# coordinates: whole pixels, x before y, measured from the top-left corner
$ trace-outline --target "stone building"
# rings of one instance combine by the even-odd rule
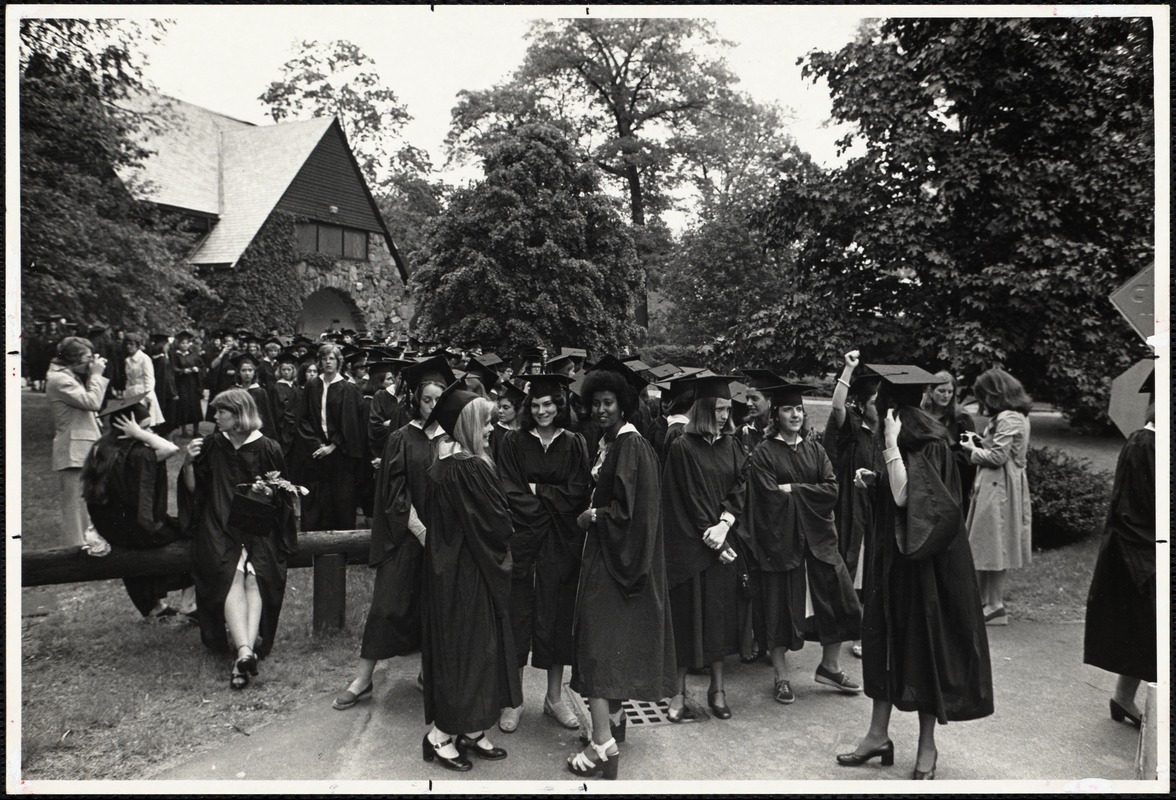
[[[168,211],[181,213],[194,240],[188,261],[216,283],[215,272],[237,269],[269,221],[293,218],[294,280],[275,281],[273,292],[288,293],[286,307],[300,309],[295,319],[266,321],[285,331],[315,335],[329,327],[406,333],[412,311],[405,292],[409,273],[336,118],[323,118],[256,126],[179,100],[153,97],[135,100],[136,109],[150,116],[155,124],[141,126],[142,145],[151,153],[139,167],[121,176],[133,194]],[[201,323],[234,325],[238,320],[196,320]]]

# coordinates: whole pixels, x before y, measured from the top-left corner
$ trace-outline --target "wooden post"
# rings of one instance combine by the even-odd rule
[[[1157,684],[1153,682],[1144,684],[1145,692],[1145,701],[1142,713],[1135,769],[1135,780],[1157,780],[1158,738],[1158,721],[1156,715],[1158,711],[1157,694]]]
[[[343,629],[345,623],[346,603],[346,578],[347,556],[340,554],[323,554],[314,556],[313,561],[313,629],[316,634],[323,631]]]

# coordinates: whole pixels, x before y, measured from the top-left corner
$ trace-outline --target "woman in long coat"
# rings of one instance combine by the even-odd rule
[[[423,574],[422,655],[425,721],[433,726],[421,743],[424,759],[461,772],[471,768],[468,754],[491,761],[506,758],[506,751],[491,744],[484,732],[498,720],[501,708],[519,706],[522,700],[509,612],[511,569],[511,519],[505,494],[488,454],[487,446],[492,424],[493,403],[454,384],[439,399],[428,424],[438,423],[446,435],[438,438],[438,460],[429,468],[425,505],[425,558]]]
[[[413,394],[414,412],[409,422],[386,437],[375,479],[374,513],[368,562],[376,570],[371,599],[362,638],[358,672],[352,682],[333,702],[333,709],[345,710],[373,693],[372,675],[379,660],[410,654],[421,648],[421,577],[426,529],[423,519],[429,468],[435,459],[432,437],[437,431],[436,427],[426,429],[426,422],[452,375],[442,358],[438,363],[405,370],[405,380]]]
[[[638,392],[645,382],[613,356],[605,356],[585,378],[581,391],[591,414],[604,432],[592,472],[594,487],[589,508],[579,516],[579,525],[587,531],[575,615],[576,656],[570,686],[588,700],[593,730],[590,745],[567,761],[569,770],[578,775],[616,778],[620,753],[616,742],[624,738],[623,700],[634,699],[655,702],[673,694],[677,685],[672,622],[665,576],[661,522],[660,464],[652,447],[626,419],[637,412]]]
[[[886,766],[893,764],[895,749],[888,732],[892,709],[918,712],[919,741],[912,779],[934,779],[937,765],[934,725],[981,718],[993,713],[992,681],[987,638],[971,553],[959,515],[961,488],[945,429],[919,409],[924,387],[938,382],[931,374],[915,367],[887,367],[877,401],[883,439],[882,462],[875,470],[860,470],[855,482],[860,486],[876,480],[874,523],[869,544],[862,632],[864,692],[874,701],[869,729],[854,751],[836,757],[842,766],[859,766],[878,756]]]
[[[716,718],[727,719],[732,715],[725,696],[723,658],[739,653],[738,602],[739,574],[735,566],[734,536],[727,538],[743,510],[746,496],[744,468],[748,457],[732,433],[730,377],[714,376],[689,381],[695,398],[683,434],[668,445],[662,476],[662,514],[667,578],[676,649],[678,687],[668,709],[672,723],[693,717],[693,710],[685,705],[687,669],[709,666],[712,672],[706,699]]]
[[[818,639],[823,649],[814,680],[850,695],[862,691],[842,670],[839,662],[840,644],[858,637],[862,612],[839,548],[833,513],[839,495],[833,467],[823,447],[807,435],[803,393],[812,387],[786,384],[766,390],[773,406],[765,438],[752,455],[746,523],[752,532],[752,545],[760,565],[766,635],[775,673],[774,698],[783,705],[795,700],[789,681],[784,678],[786,652],[802,649],[806,637]]]
[[[124,345],[127,355],[125,361],[125,392],[130,395],[146,393],[145,404],[151,413],[147,423],[152,427],[160,425],[166,421],[156,390],[155,368],[151,358],[143,349],[143,338],[137,334],[130,333],[125,336]]]
[[[1156,613],[1156,488],[1154,398],[1149,406],[1145,427],[1131,434],[1118,459],[1108,515],[1088,597],[1083,662],[1118,674],[1115,692],[1109,702],[1111,717],[1117,721],[1127,721],[1139,728],[1141,714],[1134,700],[1140,681],[1155,681],[1157,677]],[[1145,383],[1143,391],[1151,391]]]
[[[260,434],[260,420],[252,397],[244,389],[228,389],[211,401],[218,432],[189,442],[179,481],[180,520],[193,539],[192,558],[201,638],[206,647],[216,652],[230,651],[229,637],[236,651],[230,682],[231,689],[243,689],[257,672],[257,662],[272,650],[284,596],[288,556],[298,548],[291,490],[269,486],[269,496],[255,484],[272,473],[285,479],[285,464],[278,443]]]
[[[1029,414],[1031,402],[1018,379],[995,367],[980,375],[974,383],[973,392],[985,413],[992,417],[985,431],[982,443],[978,445],[974,434],[966,434],[961,443],[971,462],[977,466],[971,503],[967,516],[967,530],[979,579],[986,622],[991,625],[1007,625],[1009,618],[1004,605],[1004,588],[1008,570],[1028,566],[1031,560],[1031,504],[1026,465],[1030,436]]]
[[[544,713],[570,729],[579,727],[578,719],[562,698],[564,669],[575,657],[572,629],[584,534],[577,524],[577,517],[588,506],[589,472],[587,445],[582,435],[566,430],[567,416],[563,388],[571,380],[561,375],[529,375],[530,386],[522,405],[520,429],[506,432],[495,457],[510,506],[514,532],[511,542],[513,564],[511,618],[520,675],[530,653],[532,666],[547,671],[547,691],[543,705]],[[516,728],[521,709],[504,709],[498,727],[508,732]],[[498,404],[515,401],[504,396]]]

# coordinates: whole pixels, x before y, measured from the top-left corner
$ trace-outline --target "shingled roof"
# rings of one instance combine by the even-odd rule
[[[332,117],[261,126],[246,123],[176,99],[145,96],[129,103],[137,110],[159,115],[162,124],[154,132],[142,127],[143,144],[151,153],[141,165],[121,175],[137,196],[165,206],[216,218],[217,222],[188,261],[198,265],[226,264],[235,265],[271,214],[311,154],[336,122]],[[376,218],[403,279],[407,280],[407,271],[376,208]],[[363,190],[374,210],[375,204],[365,183]]]

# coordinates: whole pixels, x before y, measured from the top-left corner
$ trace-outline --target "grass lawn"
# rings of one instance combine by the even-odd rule
[[[359,640],[371,590],[372,572],[356,565],[348,569],[348,618],[344,631],[316,638],[311,635],[311,570],[291,569],[274,654],[261,664],[260,675],[243,693],[228,688],[230,660],[204,652],[195,626],[179,623],[146,623],[139,618],[118,580],[22,589],[21,671],[22,778],[31,779],[142,779],[190,755],[242,737],[305,703],[323,703],[347,684],[358,655]],[[1092,539],[1067,548],[1035,554],[1033,565],[1010,576],[1008,599],[1013,617],[1058,622],[1081,622],[1098,540]],[[55,547],[59,522],[59,485],[49,466],[52,425],[44,395],[22,391],[22,507],[18,519],[9,521],[10,529],[19,527],[24,547]],[[1077,440],[1057,419],[1033,416],[1034,444],[1058,446],[1095,460],[1100,468],[1112,469],[1122,440]],[[811,423],[818,430],[824,427],[828,405],[812,404]]]

